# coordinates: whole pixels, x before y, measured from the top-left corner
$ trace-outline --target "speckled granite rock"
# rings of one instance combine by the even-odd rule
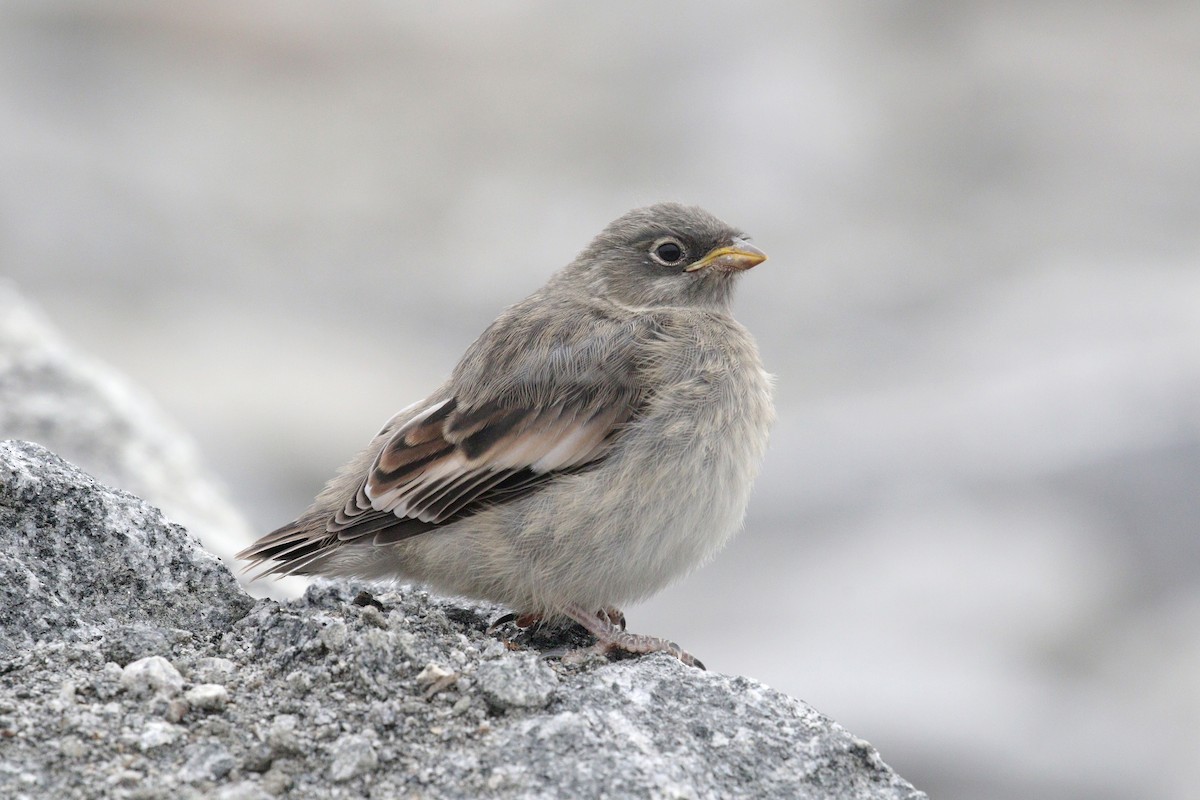
[[[34,441],[79,465],[104,483],[135,493],[160,507],[173,520],[185,525],[210,551],[228,559],[256,535],[227,498],[216,477],[203,464],[191,439],[146,395],[112,369],[70,346],[11,282],[0,280],[0,438]],[[275,597],[298,596],[306,583],[299,578],[265,585]]]
[[[436,599],[414,589],[365,592],[361,586],[319,584],[290,604],[248,598],[219,563],[150,506],[129,495],[107,489],[38,446],[9,442],[0,445],[0,628],[0,796],[7,798],[339,798],[375,797],[924,798],[882,762],[875,750],[814,710],[755,681],[693,670],[666,656],[566,664],[485,634],[500,609]],[[570,646],[568,633],[550,647]]]
[[[106,659],[123,663],[148,655],[166,655],[178,640],[200,636],[214,637],[250,610],[252,603],[218,559],[204,550],[179,526],[167,522],[159,510],[131,495],[107,488],[40,446],[22,442],[5,442],[0,447],[0,661],[22,658],[35,642],[86,640],[96,643]]]

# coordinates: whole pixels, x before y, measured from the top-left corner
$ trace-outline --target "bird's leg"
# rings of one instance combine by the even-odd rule
[[[687,665],[705,669],[702,663],[673,642],[661,638],[629,633],[624,629],[613,624],[611,615],[616,613],[623,622],[623,615],[613,609],[606,609],[601,613],[590,612],[578,606],[568,606],[563,612],[582,626],[597,639],[597,643],[594,649],[599,653],[606,654],[614,649],[636,654],[646,654],[656,652],[665,652],[677,658]]]

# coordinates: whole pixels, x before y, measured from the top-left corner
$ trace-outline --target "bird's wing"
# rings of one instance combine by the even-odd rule
[[[601,459],[615,431],[634,414],[631,402],[608,404],[597,408],[565,401],[545,407],[513,408],[490,404],[464,411],[454,397],[429,405],[387,439],[356,493],[331,518],[326,528],[344,542],[374,533],[376,543],[395,541],[525,494],[556,473],[575,471]],[[427,525],[401,525],[404,520],[419,521]]]
[[[328,521],[326,530],[343,542],[370,534],[377,545],[398,541],[536,490],[554,475],[581,470],[599,462],[644,399],[639,380],[638,342],[646,340],[644,325],[597,315],[556,325],[527,313],[510,313],[495,322],[492,336],[481,337],[460,363],[445,393],[438,394],[397,428],[383,444],[358,489]]]
[[[464,412],[455,398],[428,401],[390,435],[385,426],[384,443],[349,501],[322,521],[307,514],[265,536],[237,555],[256,564],[276,562],[258,574],[314,574],[341,542],[357,540],[379,545],[392,544],[433,530],[489,506],[513,500],[535,490],[556,475],[579,470],[600,462],[623,423],[635,415],[635,403],[616,399],[599,405],[565,402],[517,409],[491,405]]]

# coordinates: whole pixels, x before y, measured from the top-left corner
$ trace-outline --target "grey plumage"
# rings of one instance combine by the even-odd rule
[[[661,203],[630,212],[609,225],[577,258],[532,295],[507,309],[470,347],[446,383],[425,400],[399,412],[329,484],[300,518],[265,536],[240,554],[271,574],[316,574],[416,580],[448,593],[496,601],[524,614],[580,620],[606,644],[638,651],[679,648],[594,622],[595,612],[645,598],[714,554],[739,527],[773,419],[770,386],[751,336],[728,312],[732,288],[741,272],[766,258],[741,233],[699,208]]]

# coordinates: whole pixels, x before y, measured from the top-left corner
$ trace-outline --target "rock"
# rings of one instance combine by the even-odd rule
[[[102,653],[109,660],[123,666],[133,661],[153,655],[164,656],[169,655],[171,648],[171,642],[166,633],[158,628],[143,623],[133,623],[108,634],[103,644]]]
[[[236,666],[230,659],[210,656],[198,659],[188,671],[189,678],[198,683],[213,683],[223,685],[229,684],[234,678]]]
[[[337,652],[341,650],[345,647],[348,636],[348,630],[346,624],[340,620],[335,619],[330,621],[322,629],[320,635],[320,641],[330,652]]]
[[[232,563],[232,555],[254,536],[246,520],[231,504],[215,475],[202,464],[195,443],[144,394],[111,368],[73,349],[11,282],[0,280],[0,439],[19,439],[37,442],[77,464],[104,483],[129,491],[154,503],[199,538],[207,549]],[[305,582],[296,580],[272,587],[291,597],[299,593]]]
[[[460,675],[456,672],[431,663],[426,665],[415,677],[416,684],[424,689],[424,697],[428,699],[457,685]]]
[[[141,750],[146,751],[175,742],[185,733],[180,727],[169,722],[158,720],[152,720],[147,722],[138,740],[138,745]]]
[[[292,714],[278,714],[272,721],[267,733],[267,741],[271,748],[272,754],[276,756],[287,756],[301,753],[302,749],[298,732],[299,722],[298,718]]]
[[[426,688],[443,682],[447,679],[458,675],[455,672],[433,663],[430,663],[425,665],[415,678],[416,682],[421,686]]]
[[[190,709],[186,701],[178,698],[172,698],[160,706],[156,705],[154,710],[160,712],[165,720],[171,723],[177,723],[182,722],[185,716]]]
[[[34,642],[98,634],[126,638],[130,627],[139,625],[144,637],[148,626],[167,636],[173,630],[218,632],[246,614],[252,603],[218,559],[205,551],[182,528],[167,521],[159,510],[137,498],[105,487],[42,447],[24,442],[4,442],[0,444],[0,527],[7,545],[0,549],[0,664],[6,656],[29,648]]]
[[[152,656],[129,663],[124,669],[121,679],[121,686],[134,697],[160,693],[169,696],[175,695],[183,688],[184,678],[171,663],[161,656]]]
[[[379,762],[374,746],[368,738],[360,735],[345,735],[338,739],[332,747],[332,760],[329,767],[329,779],[335,782],[344,782],[374,769]]]
[[[101,700],[108,700],[124,690],[121,682],[124,675],[123,667],[114,662],[109,661],[104,664],[93,677],[90,687],[95,696]],[[2,636],[2,630],[0,630],[0,636]]]
[[[258,743],[244,754],[242,764],[243,769],[250,772],[260,773],[264,773],[271,768],[274,760],[274,755],[270,746],[265,743]]]
[[[217,684],[200,684],[190,689],[185,693],[184,698],[191,708],[203,711],[218,711],[223,709],[228,702],[228,693],[224,686]]]
[[[476,681],[490,708],[495,711],[506,711],[512,709],[539,709],[547,706],[559,686],[559,679],[553,670],[539,656],[532,654],[522,654],[522,656],[489,660],[479,666],[475,674]]]
[[[223,743],[209,740],[189,746],[186,751],[186,760],[179,774],[180,779],[189,783],[196,783],[202,781],[219,781],[231,772],[236,766],[236,761]]]
[[[924,798],[882,761],[874,749],[810,707],[749,679],[702,672],[665,656],[563,663],[513,641],[511,651],[485,632],[502,609],[439,599],[413,589],[373,591],[371,604],[355,604],[363,585],[319,583],[291,604],[249,600],[222,566],[150,506],[126,494],[105,488],[39,446],[4,442],[0,450],[0,639],[10,649],[0,665],[0,797],[133,797],[324,798],[334,783],[339,797],[715,797]],[[168,653],[136,658],[122,668],[107,657],[128,641],[167,644]],[[575,633],[545,643],[559,650]],[[235,681],[235,704],[223,684]]]

